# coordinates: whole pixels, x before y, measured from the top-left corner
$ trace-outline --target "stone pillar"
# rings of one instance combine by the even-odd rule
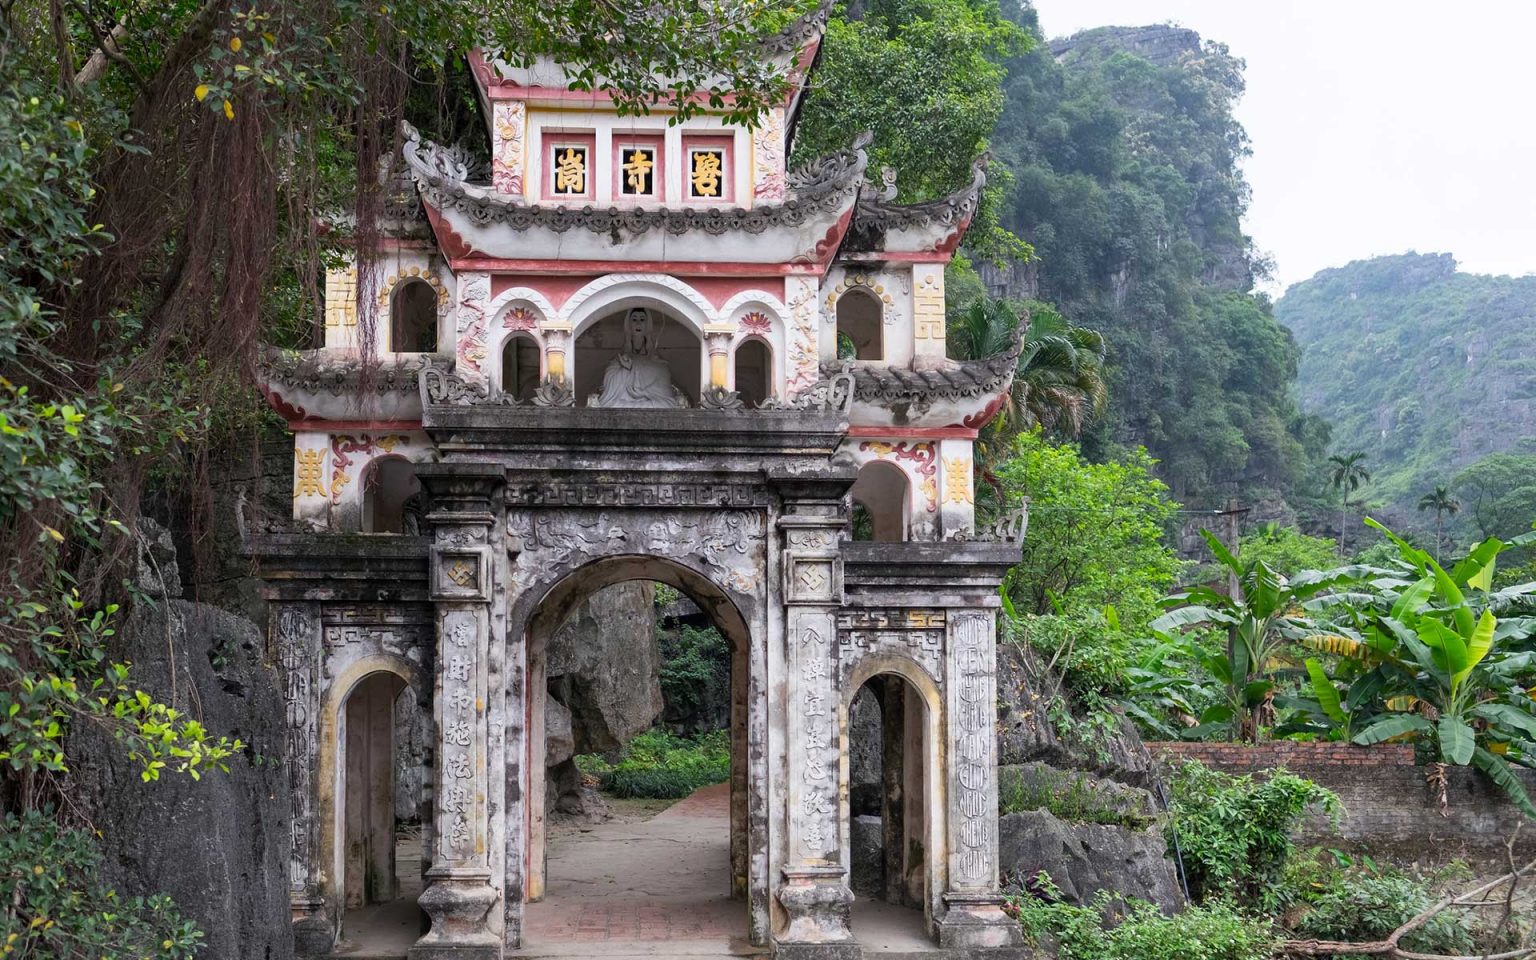
[[[493,578],[502,537],[499,529],[504,473],[494,465],[429,464],[418,471],[434,506],[428,518],[433,534],[428,576],[430,593],[435,605],[437,652],[433,710],[437,737],[431,861],[420,903],[432,922],[429,931],[409,949],[409,960],[501,960],[501,918],[495,910],[501,897],[499,878],[493,877],[491,816],[493,808],[491,756],[492,732],[490,728]]]
[[[948,885],[943,897],[946,910],[938,924],[941,947],[970,949],[1015,946],[1021,942],[1020,927],[1002,912],[1002,899],[998,889],[997,780],[995,664],[995,620],[991,609],[952,610],[948,619],[947,709]]]
[[[569,324],[546,322],[540,326],[545,342],[545,378],[553,380],[564,380],[567,376],[567,354],[571,339],[571,328]]]
[[[292,794],[293,815],[290,872],[290,903],[296,948],[302,953],[328,954],[335,940],[337,909],[328,909],[320,890],[319,837],[316,772],[321,767],[318,752],[320,701],[321,618],[319,602],[283,602],[274,608],[271,619],[276,652],[283,666],[287,719],[287,765]]]
[[[783,537],[783,595],[786,608],[785,664],[787,671],[785,718],[789,780],[785,791],[788,807],[788,855],[777,897],[789,920],[777,939],[776,956],[784,958],[858,958],[861,954],[847,923],[852,899],[846,864],[842,863],[839,806],[839,738],[836,717],[836,613],[842,602],[842,569],[836,541],[843,524],[841,494],[847,483],[836,491],[837,499],[804,499],[787,502],[779,524]]]

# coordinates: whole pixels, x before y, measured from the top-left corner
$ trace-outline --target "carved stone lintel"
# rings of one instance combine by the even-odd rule
[[[533,394],[533,404],[543,407],[575,407],[575,393],[571,380],[563,377],[545,377]]]
[[[702,409],[721,410],[735,410],[744,408],[744,404],[738,392],[729,390],[722,386],[714,385],[707,388],[702,392],[699,405]]]

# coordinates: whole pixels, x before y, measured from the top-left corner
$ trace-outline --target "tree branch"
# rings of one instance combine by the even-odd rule
[[[1351,954],[1388,957],[1392,960],[1510,960],[1536,956],[1536,947],[1527,947],[1495,954],[1449,955],[1416,953],[1402,949],[1399,945],[1403,937],[1421,927],[1434,917],[1452,907],[1473,908],[1486,905],[1480,898],[1489,891],[1505,883],[1515,884],[1523,877],[1536,872],[1536,859],[1522,867],[1514,869],[1475,889],[1445,898],[1427,908],[1397,928],[1384,940],[1365,943],[1311,940],[1286,940],[1280,950],[1285,956],[1315,957]]]

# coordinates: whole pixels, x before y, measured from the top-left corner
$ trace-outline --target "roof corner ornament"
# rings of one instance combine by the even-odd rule
[[[1009,544],[1022,544],[1028,528],[1029,500],[1027,496],[1019,506],[978,527],[975,532],[957,531],[945,539],[955,542],[985,542]]]
[[[823,367],[823,377],[792,399],[784,400],[769,398],[758,405],[759,409],[814,410],[837,413],[846,416],[850,413],[855,396],[855,381],[852,362],[844,362],[840,368]]]
[[[468,382],[448,366],[440,366],[430,358],[421,369],[418,375],[418,381],[423,407],[436,405],[463,406],[480,405],[503,406],[522,406],[521,402],[514,396],[500,392],[492,392],[486,384]]]

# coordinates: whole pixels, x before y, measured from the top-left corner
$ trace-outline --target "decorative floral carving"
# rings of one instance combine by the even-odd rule
[[[485,274],[465,274],[459,280],[459,307],[457,320],[458,334],[456,353],[462,369],[471,372],[472,378],[483,378],[482,364],[487,353],[486,340],[488,319],[487,308],[489,297],[489,276]]]
[[[497,101],[493,108],[493,155],[492,184],[497,192],[520,196],[523,192],[524,133],[526,118],[526,104],[521,101]]]
[[[754,164],[753,168],[755,173],[754,198],[761,200],[783,200],[786,189],[784,169],[784,113],[782,108],[776,108],[767,112],[757,129],[753,131]]]
[[[762,336],[766,336],[771,332],[772,326],[771,319],[765,314],[759,311],[752,311],[743,315],[740,320],[741,327],[744,333]]]
[[[502,319],[502,325],[504,329],[519,331],[532,331],[538,327],[538,316],[532,309],[522,306],[514,306],[504,313]]]
[[[570,380],[562,376],[546,376],[540,383],[533,395],[533,404],[543,407],[570,407],[575,405],[575,392]]]
[[[730,390],[720,385],[711,385],[702,392],[699,405],[701,409],[722,410],[738,410],[743,408],[744,404],[738,392]]]

